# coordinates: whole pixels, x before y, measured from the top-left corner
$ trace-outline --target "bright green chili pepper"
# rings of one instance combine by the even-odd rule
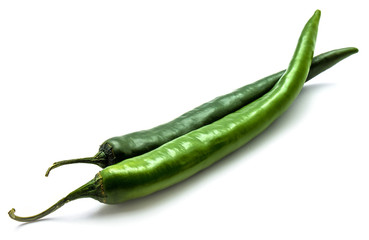
[[[237,110],[262,96],[272,88],[285,71],[285,70],[279,72],[259,80],[253,83],[240,88],[228,94],[221,96],[194,109],[169,122],[147,130],[135,132],[121,136],[111,138],[105,141],[101,146],[99,151],[94,157],[68,160],[56,162],[50,167],[46,173],[46,177],[52,169],[66,164],[79,163],[92,163],[104,168],[119,162],[125,159],[134,157],[150,151],[174,139],[191,131],[213,122]],[[358,52],[358,48],[350,47],[330,51],[314,57],[310,69],[306,82],[327,69],[328,69],[340,61],[353,54]]]
[[[290,106],[301,90],[307,77],[313,56],[321,11],[317,10],[307,23],[302,31],[293,57],[285,73],[269,92],[248,105],[214,122],[175,139],[152,151],[108,167],[100,171],[91,181],[69,194],[47,210],[37,215],[29,217],[17,217],[14,209],[9,211],[9,216],[15,220],[28,222],[33,221],[45,216],[59,208],[68,202],[79,198],[90,197],[104,203],[113,204],[144,196],[168,187],[185,179],[206,168],[251,140],[264,130]]]

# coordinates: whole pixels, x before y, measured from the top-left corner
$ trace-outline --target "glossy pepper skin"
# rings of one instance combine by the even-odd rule
[[[267,93],[253,102],[213,123],[200,128],[182,136],[150,152],[121,162],[100,171],[98,178],[101,176],[104,193],[103,202],[113,204],[147,195],[170,186],[187,178],[204,169],[245,144],[264,130],[290,106],[301,90],[307,77],[313,56],[320,14],[318,9],[308,22],[302,32],[293,57],[287,70],[274,87]]]
[[[240,88],[228,94],[221,96],[190,111],[169,122],[150,129],[111,138],[105,141],[100,147],[99,151],[105,154],[107,160],[103,168],[121,161],[125,159],[134,157],[150,151],[170,141],[191,131],[211,123],[235,111],[259,98],[273,88],[273,87],[286,70],[284,70],[272,75]],[[346,48],[333,51],[317,56],[311,66],[307,81],[319,74],[343,59],[358,51],[354,48]]]
[[[120,203],[128,200],[148,195],[177,183],[208,167],[225,156],[248,142],[264,130],[290,106],[301,90],[308,74],[314,50],[320,16],[321,11],[317,10],[305,26],[301,34],[293,57],[285,73],[273,88],[268,93],[246,106],[216,121],[173,140],[152,151],[108,167],[100,171],[91,181],[74,191],[45,211],[37,215],[25,218],[16,216],[13,208],[9,213],[10,217],[19,221],[34,221],[54,211],[66,203],[77,198],[90,197],[105,203],[112,204]]]
[[[189,132],[211,123],[237,110],[262,96],[272,88],[283,74],[284,70],[242,87],[232,92],[209,101],[169,122],[150,129],[131,133],[121,136],[114,137],[107,140],[101,145],[99,151],[95,157],[62,161],[54,163],[54,165],[47,170],[46,177],[52,169],[62,165],[74,163],[92,163],[104,168],[126,159],[141,155],[154,149],[172,140]],[[308,77],[306,81],[310,80],[317,75],[333,66],[337,63],[351,55],[358,52],[359,49],[352,47],[333,50],[322,54],[313,58]]]

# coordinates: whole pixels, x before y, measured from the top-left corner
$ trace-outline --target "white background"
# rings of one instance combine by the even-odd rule
[[[366,1],[160,1],[74,1],[2,1],[0,7],[0,39],[1,175],[0,234],[12,239],[148,239],[369,239],[369,219],[368,86],[368,17]],[[292,107],[265,132],[241,149],[208,169],[182,183],[147,197],[115,206],[108,206],[91,199],[75,200],[37,223],[24,224],[11,220],[6,213],[14,207],[20,216],[33,215],[45,209],[74,189],[91,179],[101,169],[93,165],[76,164],[54,170],[48,178],[44,177],[45,170],[55,161],[94,155],[102,142],[110,137],[149,128],[168,121],[207,101],[287,67],[303,26],[317,8],[322,12],[315,54],[338,48],[353,46],[360,49],[359,53],[350,57],[308,83]]]

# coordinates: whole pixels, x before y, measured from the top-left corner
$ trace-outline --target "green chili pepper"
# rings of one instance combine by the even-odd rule
[[[104,168],[119,162],[125,159],[134,157],[150,151],[174,139],[191,131],[213,122],[237,110],[262,96],[272,88],[285,71],[285,70],[279,72],[259,80],[253,83],[240,88],[228,94],[221,96],[194,109],[167,123],[158,126],[151,129],[132,133],[121,136],[111,138],[105,141],[101,146],[98,153],[93,157],[68,160],[56,162],[48,169],[45,175],[47,176],[52,169],[66,164],[79,163],[92,163]],[[358,48],[350,47],[330,51],[314,57],[310,69],[306,82],[327,69],[328,69],[340,61],[353,54],[358,52]]]
[[[185,179],[206,168],[248,142],[264,130],[290,106],[301,90],[307,77],[313,56],[321,11],[317,10],[307,23],[303,29],[291,61],[285,73],[270,91],[248,105],[212,123],[177,138],[165,144],[154,150],[103,169],[96,175],[94,179],[72,192],[45,211],[37,215],[29,217],[17,217],[14,209],[9,211],[9,216],[15,220],[28,222],[33,221],[45,216],[59,208],[68,202],[79,198],[90,197],[104,203],[113,204],[144,196],[168,187]]]

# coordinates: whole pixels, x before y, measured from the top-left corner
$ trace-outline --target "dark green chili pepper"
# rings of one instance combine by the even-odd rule
[[[272,88],[285,71],[284,70],[240,88],[228,94],[221,96],[194,109],[169,122],[147,130],[135,132],[121,136],[111,138],[107,140],[101,145],[98,153],[93,157],[68,160],[56,162],[50,167],[46,173],[46,177],[52,169],[66,164],[79,163],[92,163],[104,168],[119,162],[125,159],[137,156],[150,151],[174,139],[191,131],[213,122],[237,110],[262,96]],[[311,65],[307,81],[324,71],[328,69],[340,61],[357,52],[357,48],[350,47],[330,51],[319,55],[314,58]]]
[[[301,90],[307,77],[313,56],[321,11],[317,10],[307,23],[302,31],[294,54],[286,71],[274,87],[266,94],[242,108],[214,122],[179,137],[165,144],[154,150],[103,169],[91,181],[74,191],[45,211],[37,215],[29,217],[17,217],[14,209],[9,211],[9,216],[15,220],[28,222],[33,221],[45,216],[59,208],[68,202],[79,198],[90,197],[104,203],[113,204],[144,196],[168,187],[185,179],[206,168],[251,140],[264,130],[290,106]]]

